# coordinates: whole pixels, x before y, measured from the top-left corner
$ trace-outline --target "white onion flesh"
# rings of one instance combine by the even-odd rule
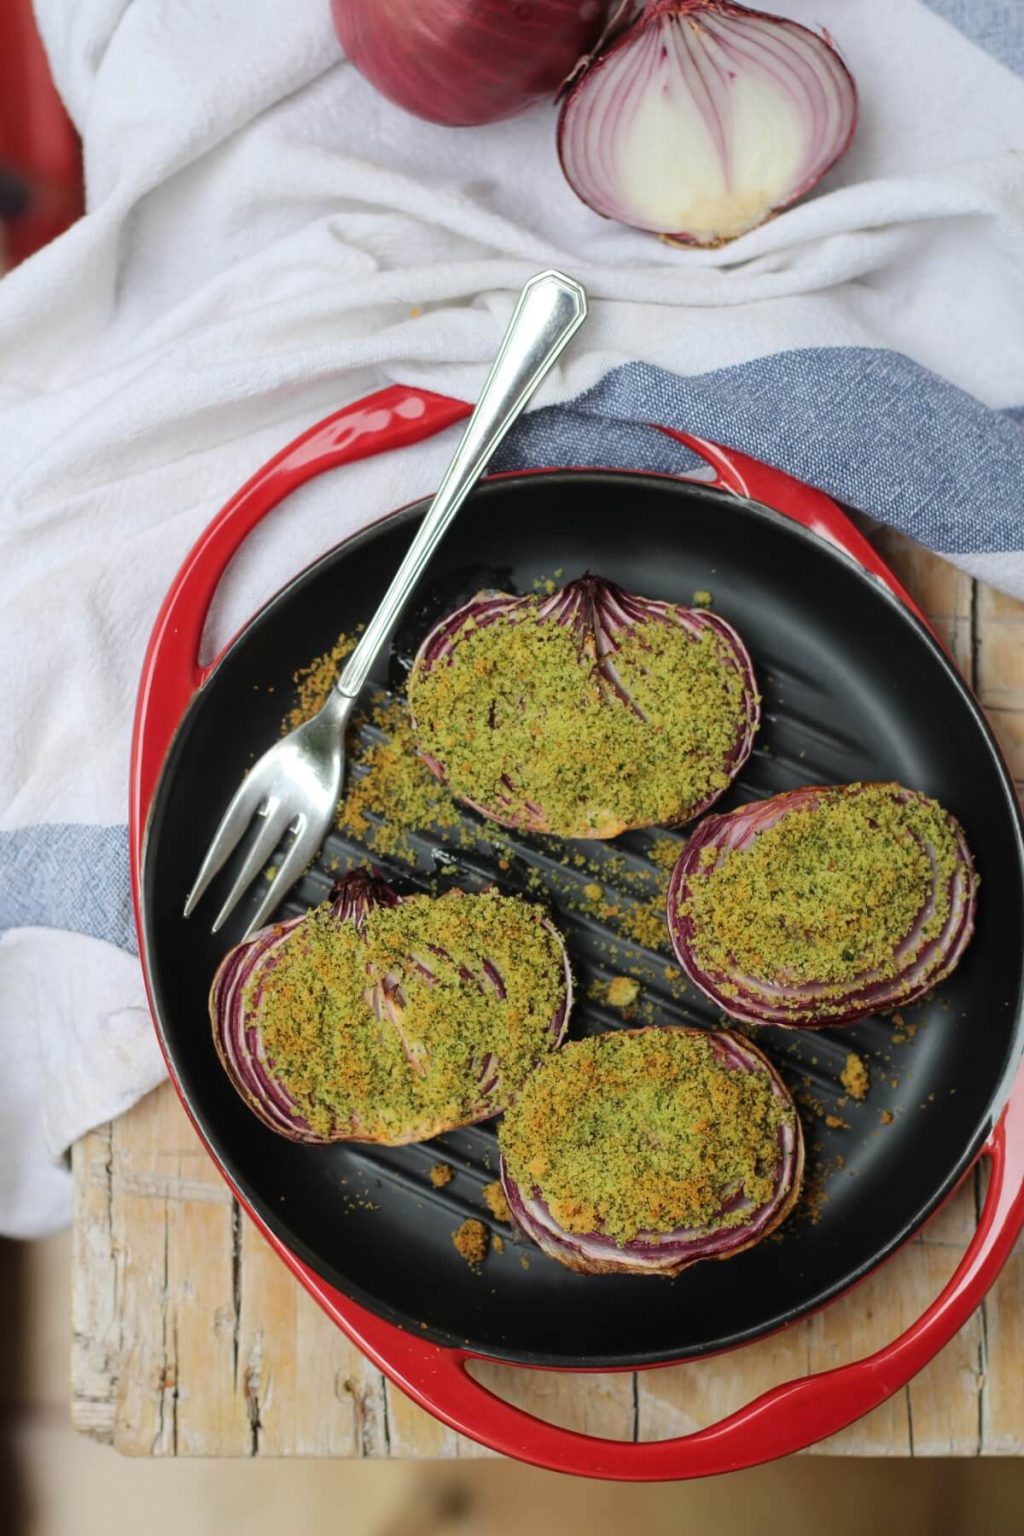
[[[687,243],[709,246],[731,240],[760,224],[810,190],[848,146],[856,122],[857,102],[854,82],[829,42],[798,24],[718,0],[654,0],[633,25],[584,71],[564,103],[559,131],[559,147],[564,173],[581,199],[604,216]]]

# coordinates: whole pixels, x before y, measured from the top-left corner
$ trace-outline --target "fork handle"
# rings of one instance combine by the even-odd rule
[[[581,285],[557,271],[546,271],[529,280],[523,288],[495,360],[460,443],[439,488],[387,592],[335,685],[342,698],[356,699],[376,657],[449,524],[486,467],[495,450],[587,315],[587,300]]]

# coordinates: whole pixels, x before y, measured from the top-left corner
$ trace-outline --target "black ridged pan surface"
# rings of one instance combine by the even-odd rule
[[[1001,1109],[1021,1053],[1023,894],[1020,826],[1013,791],[978,706],[934,640],[882,585],[839,551],[774,512],[699,485],[608,471],[562,471],[494,480],[479,487],[446,537],[374,686],[396,687],[406,658],[436,618],[485,584],[529,592],[537,579],[593,571],[647,596],[687,603],[704,589],[749,645],[764,698],[764,721],[751,759],[719,810],[805,783],[892,778],[935,797],[962,821],[982,879],[976,936],[960,968],[933,998],[908,1010],[909,1033],[878,1017],[823,1032],[758,1031],[756,1037],[796,1092],[808,1141],[813,1196],[774,1238],[728,1262],[698,1264],[676,1279],[576,1276],[493,1222],[506,1244],[475,1273],[456,1253],[450,1234],[467,1215],[489,1219],[480,1189],[497,1175],[494,1128],[482,1126],[406,1149],[295,1146],[271,1134],[246,1110],[220,1069],[211,1040],[206,994],[218,960],[245,926],[244,912],[215,939],[208,931],[220,884],[189,922],[180,917],[186,893],[224,805],[250,761],[277,735],[295,671],[371,616],[407,545],[419,506],[378,525],[327,555],[259,612],[194,701],[174,741],[153,805],[143,869],[144,943],[163,1038],[187,1102],[240,1194],[299,1257],[360,1303],[423,1336],[512,1360],[555,1365],[623,1365],[684,1359],[758,1336],[822,1304],[876,1264],[920,1225],[969,1165]],[[639,972],[645,1018],[708,1026],[720,1016],[691,986],[681,998],[664,977],[669,953],[637,947],[585,912],[574,883],[601,882],[607,903],[624,907],[656,886],[647,832],[579,846],[604,873],[566,868],[558,844],[517,837],[513,853],[490,846],[483,824],[467,813],[464,847],[416,839],[417,865],[373,857],[402,891],[457,883],[545,893],[567,938],[579,986],[572,1036],[623,1025],[622,1015],[588,995],[613,976]],[[332,867],[366,861],[361,849],[334,834],[284,915],[325,897]],[[863,1104],[850,1100],[840,1080],[850,1050],[868,1065],[872,1089]],[[438,1160],[456,1168],[454,1181],[435,1192],[428,1174]],[[438,870],[455,858],[455,881]]]

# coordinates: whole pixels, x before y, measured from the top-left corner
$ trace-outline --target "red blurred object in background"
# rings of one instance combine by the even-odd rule
[[[5,201],[14,209],[16,180],[23,182],[25,207],[4,220],[0,260],[9,267],[15,265],[64,231],[82,213],[84,205],[80,141],[56,91],[34,17],[31,0],[0,0],[0,169],[12,190]]]

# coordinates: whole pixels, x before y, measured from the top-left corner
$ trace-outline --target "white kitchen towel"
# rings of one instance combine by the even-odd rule
[[[339,55],[326,0],[36,0],[56,79],[84,139],[88,213],[70,232],[0,282],[0,649],[6,691],[0,761],[0,1231],[42,1233],[68,1218],[68,1179],[55,1161],[82,1130],[123,1109],[162,1076],[133,951],[124,830],[130,717],[144,642],[163,593],[192,540],[240,481],[300,429],[365,391],[396,380],[473,398],[521,283],[538,268],[560,265],[587,284],[593,316],[529,417],[502,451],[502,464],[595,461],[678,468],[686,457],[642,421],[683,425],[772,461],[921,538],[985,577],[1024,594],[1024,6],[991,0],[775,0],[778,11],[830,30],[859,81],[862,117],[852,149],[810,200],[718,252],[682,251],[602,220],[578,203],[557,169],[551,108],[477,131],[420,124],[380,98]],[[251,540],[224,581],[208,643],[227,636],[284,578],[365,520],[432,488],[454,441],[449,435],[339,472],[295,495]]]

